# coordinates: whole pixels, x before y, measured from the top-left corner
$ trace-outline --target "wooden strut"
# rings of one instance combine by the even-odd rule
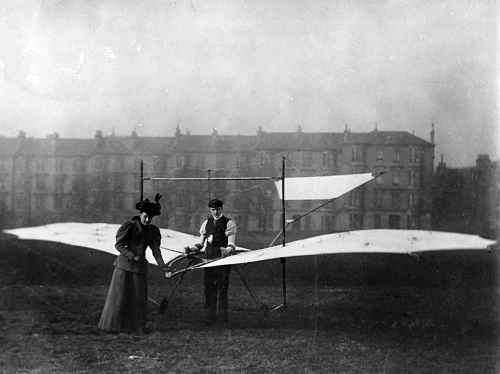
[[[177,281],[169,296],[163,298],[159,306],[159,313],[163,313],[168,308],[168,304],[173,295],[181,282],[186,273],[187,272],[183,272]],[[191,267],[193,263],[197,261],[199,259],[192,257],[189,262],[188,267]],[[183,259],[187,257],[188,256],[181,256],[180,258],[176,259],[175,259],[170,263],[173,263]]]

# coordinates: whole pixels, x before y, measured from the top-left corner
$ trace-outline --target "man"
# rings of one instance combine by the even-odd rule
[[[199,252],[204,246],[206,241],[206,247],[205,251],[207,260],[211,260],[228,256],[235,251],[235,245],[236,225],[234,221],[228,218],[223,215],[223,201],[216,199],[211,199],[208,204],[211,215],[212,216],[201,224],[199,242],[192,247],[185,248],[187,254]],[[229,278],[231,267],[229,265],[207,268],[204,271],[205,297],[205,321],[207,325],[212,325],[216,323],[218,316],[219,322],[224,324],[228,322],[228,296]]]

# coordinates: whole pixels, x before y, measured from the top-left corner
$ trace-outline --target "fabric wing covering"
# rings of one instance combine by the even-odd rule
[[[4,230],[5,233],[15,235],[20,239],[31,240],[39,240],[63,243],[75,246],[90,248],[109,253],[118,256],[118,252],[115,248],[116,234],[120,224],[94,223],[55,223],[41,226]],[[161,247],[162,257],[166,263],[182,254],[184,246],[190,246],[197,242],[198,237],[180,232],[159,228],[162,236]],[[152,254],[151,250],[146,250],[146,257],[148,262],[156,265],[156,262]],[[165,248],[172,249],[167,251]]]
[[[353,174],[326,176],[304,177],[285,178],[285,200],[329,200],[337,198],[371,180],[378,176],[371,173],[366,173],[362,174]],[[282,180],[274,182],[281,200],[282,198]]]
[[[200,268],[225,265],[242,264],[288,257],[311,256],[346,253],[386,253],[411,255],[415,253],[430,251],[459,250],[488,250],[498,242],[473,235],[445,232],[417,230],[401,230],[377,229],[375,230],[365,230],[353,231],[324,235],[288,243],[284,247],[281,245],[235,255],[200,266]]]

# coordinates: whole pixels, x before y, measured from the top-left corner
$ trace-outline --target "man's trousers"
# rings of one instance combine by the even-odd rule
[[[222,266],[206,268],[204,273],[205,293],[205,322],[208,324],[214,324],[218,318],[219,322],[226,323],[228,322],[228,295],[229,279],[231,268],[230,264],[226,266]]]

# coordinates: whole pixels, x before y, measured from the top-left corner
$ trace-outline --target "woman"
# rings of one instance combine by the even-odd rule
[[[117,232],[115,247],[120,253],[114,263],[114,270],[109,290],[103,311],[98,326],[102,330],[113,332],[146,333],[147,305],[148,295],[146,250],[149,246],[157,263],[161,270],[167,270],[160,251],[161,234],[159,228],[151,223],[154,216],[160,215],[161,207],[159,201],[162,195],[156,194],[155,203],[146,199],[137,203],[136,207],[140,214],[121,225]]]

